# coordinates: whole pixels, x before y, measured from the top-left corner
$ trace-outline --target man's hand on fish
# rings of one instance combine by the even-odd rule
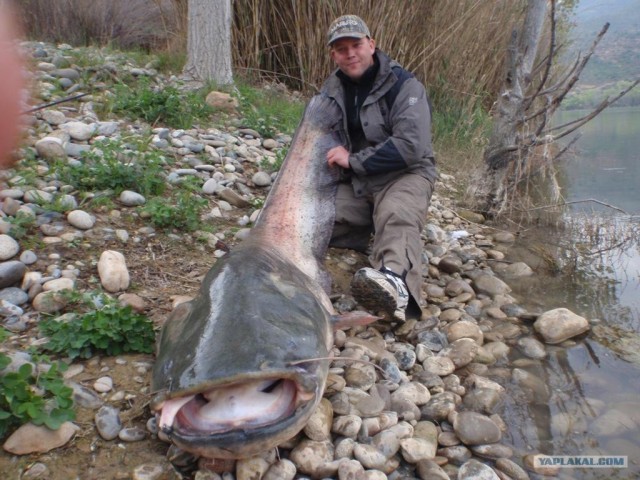
[[[338,146],[329,150],[327,154],[327,159],[329,166],[337,165],[346,169],[350,168],[349,161],[349,152],[342,146]]]

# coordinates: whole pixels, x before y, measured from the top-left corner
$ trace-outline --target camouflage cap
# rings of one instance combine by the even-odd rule
[[[355,15],[344,15],[335,19],[329,28],[328,33],[328,45],[331,45],[335,41],[341,38],[363,38],[371,36],[368,28],[364,21],[359,17]]]

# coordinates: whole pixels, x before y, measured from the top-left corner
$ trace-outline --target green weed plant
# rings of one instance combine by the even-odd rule
[[[190,128],[196,123],[209,121],[213,110],[205,101],[204,94],[198,91],[181,91],[173,86],[158,87],[152,85],[150,79],[142,78],[132,86],[121,84],[115,86],[111,109],[114,113],[123,114],[131,118],[144,120],[152,125],[163,125],[173,128],[183,129]]]
[[[3,221],[9,223],[11,226],[8,232],[10,236],[17,240],[20,240],[32,236],[37,228],[35,215],[30,215],[23,212],[19,212],[14,216],[8,216],[3,219]]]
[[[58,429],[63,423],[75,419],[75,413],[73,409],[72,389],[64,384],[62,373],[68,367],[62,362],[51,363],[49,368],[36,374],[33,370],[33,365],[29,363],[22,364],[15,372],[6,370],[12,360],[6,355],[0,352],[0,438],[4,437],[11,429],[28,422],[38,425],[44,425],[53,430]]]
[[[180,190],[172,194],[169,198],[155,197],[150,199],[141,210],[144,214],[148,215],[151,222],[155,227],[167,230],[173,229],[191,232],[202,228],[201,216],[208,204],[207,200],[188,190]]]
[[[77,358],[89,358],[97,353],[101,353],[112,356],[127,353],[153,353],[155,335],[152,322],[145,316],[134,312],[130,306],[121,306],[114,300],[107,296],[91,297],[73,297],[73,293],[66,293],[81,306],[91,304],[90,298],[99,298],[98,307],[78,315],[73,315],[68,319],[44,319],[39,323],[40,331],[50,339],[42,348],[47,351],[67,356],[72,359]]]
[[[166,185],[163,168],[167,161],[158,151],[146,149],[146,145],[141,143],[129,145],[116,140],[109,139],[96,142],[90,151],[85,153],[80,164],[57,163],[55,167],[58,179],[73,186],[81,192],[92,192],[110,190],[117,195],[125,190],[133,190],[145,196],[160,195],[164,192]]]

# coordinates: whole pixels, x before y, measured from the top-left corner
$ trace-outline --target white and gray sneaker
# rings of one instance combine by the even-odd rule
[[[351,282],[351,292],[356,301],[369,310],[376,313],[380,311],[385,311],[392,319],[403,322],[406,320],[405,314],[409,299],[408,291],[405,283],[401,278],[390,272],[380,271],[367,267],[361,269],[356,272]]]

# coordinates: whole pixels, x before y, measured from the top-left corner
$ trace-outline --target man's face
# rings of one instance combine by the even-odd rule
[[[358,80],[370,66],[374,65],[373,55],[375,48],[375,41],[366,37],[361,39],[348,37],[336,40],[331,47],[331,57],[341,71],[353,80]]]

